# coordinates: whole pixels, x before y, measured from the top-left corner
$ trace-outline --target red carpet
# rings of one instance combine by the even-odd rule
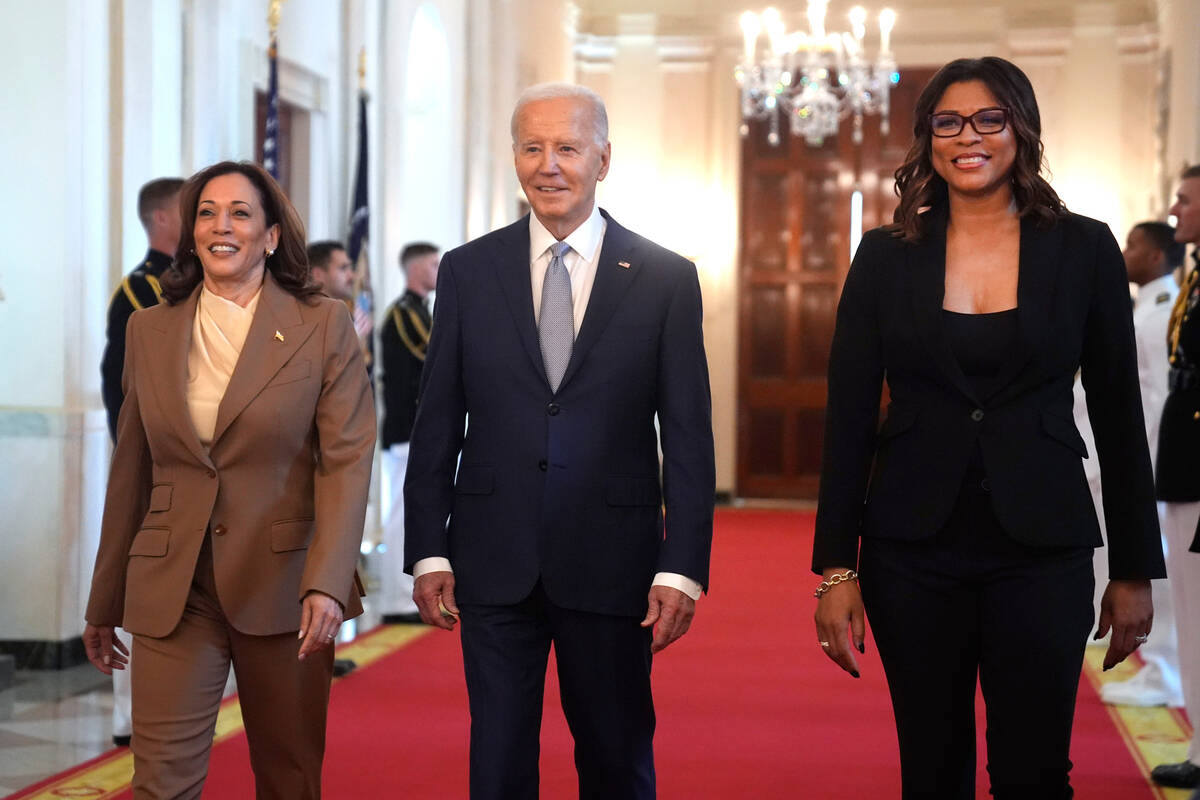
[[[713,557],[712,594],[702,600],[691,632],[655,660],[654,681],[659,723],[656,740],[659,793],[664,800],[707,798],[898,798],[898,756],[885,682],[870,637],[860,680],[851,679],[826,660],[814,640],[812,578],[808,570],[812,515],[794,511],[720,511]],[[327,798],[404,798],[408,800],[450,800],[467,797],[468,715],[457,635],[436,631],[339,682],[333,689],[324,782]],[[1155,797],[1086,679],[1081,685],[1073,751],[1076,796],[1090,800],[1132,800]],[[577,796],[569,740],[552,676],[548,684],[542,758],[542,797],[552,800]],[[216,746],[205,797],[220,800],[254,797],[244,734]],[[987,797],[981,742],[979,797]]]

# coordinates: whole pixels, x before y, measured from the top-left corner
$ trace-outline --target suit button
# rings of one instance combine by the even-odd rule
[[[538,461],[538,469],[544,472],[548,470],[548,465],[547,460],[543,459]]]
[[[983,478],[980,482],[980,488],[985,492],[991,492],[991,486],[990,482],[987,478]]]
[[[217,477],[217,473],[216,472],[212,470],[208,470],[206,474],[208,478],[212,479]]]
[[[977,422],[981,421],[984,417],[984,410],[976,408],[971,412],[970,417],[973,421]]]
[[[550,402],[547,407],[547,413],[551,416],[556,416],[560,411],[560,407],[558,403]]]
[[[227,531],[226,527],[222,524],[218,524],[212,528],[213,535],[220,536],[224,535]]]

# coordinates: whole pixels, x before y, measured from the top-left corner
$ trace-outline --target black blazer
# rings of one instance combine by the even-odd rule
[[[456,599],[463,603],[509,605],[528,597],[539,577],[549,598],[558,606],[596,613],[635,616],[645,614],[647,593],[656,571],[678,572],[707,586],[715,478],[709,382],[702,335],[700,286],[694,264],[627,230],[606,214],[607,228],[587,309],[559,390],[553,393],[546,379],[533,312],[528,217],[444,254],[439,270],[436,308],[405,480],[405,569],[424,557],[448,556],[456,575]],[[663,458],[660,484],[658,451],[660,436]]]
[[[1103,493],[1112,579],[1161,577],[1165,574],[1139,390],[1129,294],[1121,251],[1104,223],[1071,214],[1046,231],[1026,219],[1021,222],[1018,295],[1020,339],[990,397],[977,397],[957,364],[942,329],[945,271],[946,213],[934,208],[924,238],[912,246],[880,228],[865,234],[848,274],[839,306],[831,355],[824,455],[812,568],[856,565],[859,535],[912,541],[932,536],[942,528],[955,504],[968,462],[978,446],[991,487],[995,511],[1007,534],[1023,543],[1045,546],[1098,546],[1103,544],[1081,459],[1089,456],[1072,418],[1072,384],[1080,367],[1105,486],[1120,489]],[[891,398],[885,423],[876,432],[882,383],[886,376]]]

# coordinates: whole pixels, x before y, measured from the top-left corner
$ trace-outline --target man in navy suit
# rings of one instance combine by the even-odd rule
[[[709,381],[702,337],[700,288],[694,264],[623,228],[595,204],[596,185],[608,172],[611,153],[605,104],[594,92],[579,86],[548,83],[523,92],[511,118],[515,167],[533,214],[445,254],[439,270],[435,313],[405,482],[406,566],[415,576],[414,597],[426,622],[450,630],[459,618],[471,715],[471,798],[537,798],[541,710],[548,650],[554,644],[564,711],[573,734],[581,798],[653,798],[655,794],[652,742],[655,720],[650,687],[651,656],[686,633],[708,576],[715,478]]]

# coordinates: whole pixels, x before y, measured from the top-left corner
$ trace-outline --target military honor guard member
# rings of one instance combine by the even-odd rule
[[[432,327],[430,298],[436,286],[440,250],[429,242],[413,242],[402,248],[399,261],[406,278],[406,290],[387,310],[380,329],[380,356],[383,370],[382,389],[384,409],[381,437],[384,489],[382,505],[383,518],[381,580],[381,599],[382,621],[386,624],[421,622],[420,615],[412,596],[413,578],[404,571],[404,514],[403,491],[410,436],[416,415],[419,387]]]
[[[1168,393],[1161,420],[1156,468],[1156,490],[1159,501],[1165,501],[1163,532],[1168,545],[1168,566],[1171,577],[1179,643],[1180,674],[1186,708],[1193,720],[1200,711],[1200,594],[1200,539],[1197,535],[1197,524],[1200,519],[1200,307],[1200,274],[1195,264],[1183,280],[1171,315],[1166,345],[1169,356]],[[1176,219],[1175,241],[1200,246],[1200,164],[1184,169],[1171,213]],[[1160,785],[1181,788],[1200,787],[1200,727],[1196,727],[1184,762],[1155,766],[1150,775]],[[1193,797],[1200,800],[1200,790]]]
[[[126,324],[133,311],[156,305],[162,300],[160,276],[171,264],[180,236],[179,192],[183,184],[183,178],[159,178],[146,183],[138,193],[138,215],[149,240],[149,251],[136,268],[123,279],[111,298],[107,315],[106,345],[101,365],[102,379],[102,394],[107,416],[110,435],[115,441],[117,419],[123,399],[121,381],[124,364]]]

